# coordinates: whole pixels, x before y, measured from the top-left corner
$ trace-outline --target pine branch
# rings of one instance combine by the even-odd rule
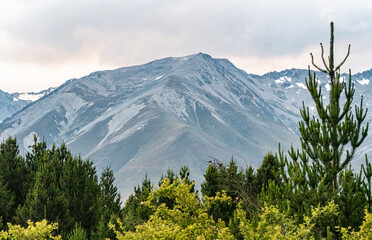
[[[340,68],[344,63],[348,57],[350,53],[350,50],[351,44],[349,44],[348,49],[348,51],[346,56],[342,62],[336,67],[335,71],[339,70]]]
[[[314,61],[313,55],[311,52],[310,54],[312,61],[313,66],[319,70],[320,71],[324,73],[328,73],[327,70],[325,70],[317,66]]]
[[[329,67],[328,67],[324,58],[324,49],[322,43],[320,43],[321,49],[321,57],[324,65],[327,71],[329,72]]]

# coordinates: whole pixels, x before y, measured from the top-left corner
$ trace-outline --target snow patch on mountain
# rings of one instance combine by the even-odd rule
[[[278,84],[280,84],[286,82],[291,82],[292,79],[290,77],[284,76],[282,77],[281,77],[278,79],[274,81]]]
[[[307,89],[306,85],[302,83],[296,83],[297,86],[303,89]]]
[[[30,102],[32,102],[36,101],[41,98],[50,93],[57,88],[49,88],[49,89],[38,92],[31,92],[15,93],[11,94],[14,96],[13,101],[17,101],[22,100]]]
[[[18,102],[18,99],[23,100],[31,101],[35,101],[39,99],[45,95],[46,94],[33,94],[25,93],[21,93],[18,98],[17,100]]]
[[[368,85],[370,81],[370,79],[361,79],[363,80],[358,80],[358,82],[362,85]]]

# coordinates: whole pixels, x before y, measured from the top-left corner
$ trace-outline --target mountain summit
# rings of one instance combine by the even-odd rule
[[[49,94],[29,105],[3,122],[0,126],[1,137],[16,136],[23,152],[27,151],[33,140],[34,134],[46,140],[49,145],[64,141],[73,152],[94,161],[98,170],[110,165],[116,175],[117,185],[125,198],[132,190],[133,186],[141,182],[146,173],[155,182],[167,168],[179,169],[180,166],[188,165],[193,178],[199,183],[209,160],[213,158],[227,161],[233,156],[241,165],[250,164],[256,167],[268,151],[276,151],[279,141],[286,150],[292,142],[297,142],[296,132],[300,103],[295,95],[289,97],[284,90],[292,91],[301,97],[305,91],[303,83],[296,82],[297,77],[302,77],[302,70],[291,70],[287,73],[272,73],[264,76],[250,75],[237,68],[229,60],[213,58],[206,54],[201,53],[184,57],[160,59],[143,65],[121,68],[114,70],[96,72],[80,79],[70,80]]]

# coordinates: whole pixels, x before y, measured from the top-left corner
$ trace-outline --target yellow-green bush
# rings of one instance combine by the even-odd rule
[[[48,224],[46,220],[43,220],[35,223],[31,222],[33,221],[28,221],[28,227],[24,228],[18,225],[14,225],[10,223],[6,224],[8,225],[8,231],[1,231],[0,234],[0,239],[3,240],[32,240],[55,239],[62,239],[60,235],[56,235],[52,233],[59,228],[57,223]]]
[[[158,189],[152,191],[147,201],[143,202],[142,204],[154,210],[154,213],[146,223],[141,225],[136,226],[135,232],[127,231],[123,231],[122,223],[118,221],[118,228],[111,224],[119,240],[130,239],[219,239],[235,239],[223,221],[214,221],[212,217],[208,216],[208,209],[214,202],[221,201],[228,202],[232,200],[224,194],[220,194],[213,198],[205,197],[202,204],[199,200],[197,195],[191,191],[193,184],[190,184],[185,181],[176,180],[172,183],[166,178]],[[170,199],[175,203],[171,209],[165,203],[157,204],[160,198],[166,198]]]

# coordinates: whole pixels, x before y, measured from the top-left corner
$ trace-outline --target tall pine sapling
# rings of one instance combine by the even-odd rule
[[[121,209],[121,196],[117,188],[114,183],[115,179],[114,174],[111,168],[110,167],[106,167],[103,171],[101,176],[99,185],[100,187],[101,192],[100,197],[100,204],[112,214],[112,213],[119,214],[119,213]]]
[[[354,112],[352,109],[352,103],[355,91],[354,84],[351,79],[351,70],[349,70],[349,76],[347,81],[342,81],[340,75],[340,68],[344,63],[348,57],[350,52],[350,44],[346,56],[340,64],[336,66],[334,62],[334,29],[333,22],[330,23],[330,52],[327,65],[324,55],[324,49],[321,43],[321,57],[324,65],[324,69],[316,65],[312,53],[311,56],[313,65],[320,71],[327,74],[330,87],[328,105],[324,104],[321,88],[318,84],[318,80],[315,73],[311,74],[309,66],[309,78],[305,80],[307,87],[316,106],[317,116],[310,117],[309,109],[303,102],[303,108],[300,113],[303,119],[299,124],[299,128],[301,135],[301,139],[302,152],[291,150],[289,153],[292,159],[296,161],[299,156],[306,170],[310,170],[309,163],[309,158],[318,166],[324,169],[325,175],[322,182],[325,184],[331,184],[333,193],[336,193],[339,185],[338,173],[344,169],[351,162],[356,150],[366,138],[368,130],[368,122],[365,127],[361,127],[368,111],[363,109],[363,95],[359,106],[355,105]],[[343,93],[345,98],[340,98]]]

